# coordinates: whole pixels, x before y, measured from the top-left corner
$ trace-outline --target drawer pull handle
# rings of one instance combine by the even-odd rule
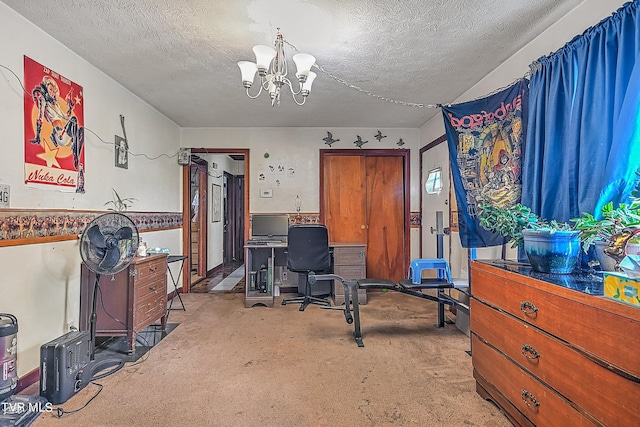
[[[528,301],[524,301],[522,302],[521,303],[520,308],[523,313],[527,315],[532,315],[537,314],[538,310],[538,309],[532,302]]]
[[[149,290],[154,291],[158,290],[157,289],[157,286],[151,286],[150,285]]]
[[[522,354],[528,359],[531,360],[537,359],[541,356],[540,355],[532,346],[527,344],[523,344],[521,350]]]
[[[532,393],[528,391],[523,389],[522,392],[522,399],[525,403],[528,406],[534,408],[540,406],[540,404]]]

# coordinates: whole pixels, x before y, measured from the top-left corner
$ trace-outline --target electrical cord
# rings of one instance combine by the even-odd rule
[[[177,157],[179,154],[179,150],[174,154],[169,154],[163,153],[159,155],[153,157],[148,155],[144,153],[134,153],[130,151],[127,146],[127,153],[134,157],[143,157],[151,161],[156,160],[162,157],[166,157],[169,159]],[[16,79],[20,85],[24,93],[30,97],[33,95],[27,91],[19,76],[10,68],[4,65],[0,64],[0,68],[5,69],[15,76]],[[96,133],[91,129],[83,125],[84,130],[89,132],[95,136],[98,140],[104,144],[109,145],[115,146],[115,142],[110,142],[103,139]],[[56,111],[54,114],[58,114]]]
[[[86,407],[100,394],[103,389],[103,385],[92,381],[89,383],[99,387],[97,391],[86,403],[79,408],[72,410],[68,411],[61,407],[56,407],[56,414],[57,418],[61,418],[65,415],[70,415],[76,413],[80,411]]]

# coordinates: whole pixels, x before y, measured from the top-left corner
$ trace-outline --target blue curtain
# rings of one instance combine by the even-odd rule
[[[565,221],[588,212],[600,217],[602,206],[611,200],[615,203],[626,202],[634,185],[635,170],[640,168],[640,30],[638,19],[639,0],[626,4],[614,14],[575,38],[558,51],[538,60],[531,65],[529,116],[523,156],[522,184],[522,202],[544,218]]]

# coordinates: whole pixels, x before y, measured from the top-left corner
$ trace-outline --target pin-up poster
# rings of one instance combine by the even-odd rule
[[[521,171],[523,142],[527,115],[528,81],[524,79],[506,89],[484,98],[460,104],[443,107],[444,118],[449,150],[452,175],[458,208],[459,231],[462,247],[473,248],[501,245],[509,240],[504,237],[480,227],[477,206],[484,202],[499,206],[511,206],[521,201]]]
[[[24,110],[25,183],[30,187],[50,188],[62,191],[84,193],[84,139],[83,88],[56,72],[25,56],[24,61],[24,79],[25,85]]]

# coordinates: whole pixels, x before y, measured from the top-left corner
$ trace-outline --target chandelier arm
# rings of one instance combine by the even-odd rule
[[[251,99],[255,99],[259,97],[263,90],[262,86],[260,86],[260,88],[256,95],[252,96],[249,92],[249,88],[246,88],[246,92],[247,96]]]
[[[288,78],[284,77],[283,79],[283,83],[287,85],[293,95],[298,95],[301,93],[302,89],[302,85],[300,84],[299,83],[299,88],[297,91],[293,89],[292,83]],[[303,104],[298,104],[301,105]]]
[[[296,94],[292,92],[292,97],[295,103],[299,106],[301,106],[305,104],[307,97],[305,96],[303,96],[302,102],[299,102],[296,98]]]

